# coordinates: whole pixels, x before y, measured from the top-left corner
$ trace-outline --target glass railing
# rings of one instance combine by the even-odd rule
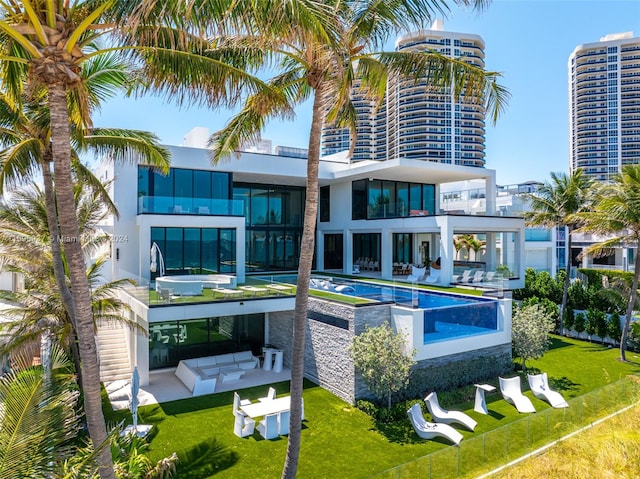
[[[450,446],[370,477],[380,479],[419,477],[429,479],[474,478],[522,457],[548,444],[568,437],[583,428],[591,425],[596,421],[620,411],[637,402],[640,389],[637,380],[626,378],[601,388],[568,400],[569,408],[547,408],[493,430],[464,439],[458,447]]]
[[[227,216],[244,216],[244,203],[242,200],[220,199],[211,199],[187,197],[142,196],[138,196],[138,214],[161,214],[184,215],[204,215]]]

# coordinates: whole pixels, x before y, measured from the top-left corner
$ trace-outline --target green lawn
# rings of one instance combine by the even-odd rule
[[[248,438],[238,438],[233,434],[232,393],[222,393],[140,408],[140,422],[156,424],[157,429],[151,440],[151,457],[155,460],[177,451],[181,459],[177,477],[194,479],[247,477],[268,478],[280,477],[286,451],[286,438],[270,441],[262,440],[257,433]],[[446,443],[438,441],[424,441],[416,436],[407,419],[391,425],[377,425],[373,419],[319,387],[307,382],[304,394],[306,419],[303,424],[302,443],[298,476],[305,478],[364,478],[447,447]],[[629,353],[630,363],[618,362],[618,350],[555,336],[552,349],[540,360],[532,362],[528,366],[547,372],[551,383],[569,399],[640,371],[640,363],[636,354]],[[499,393],[487,394],[489,415],[474,413],[472,401],[450,404],[451,398],[470,397],[471,387],[458,394],[441,394],[440,403],[447,408],[464,410],[479,423],[475,432],[462,431],[464,438],[471,438],[524,417],[502,399]],[[240,390],[242,398],[255,399],[266,394],[267,386]],[[126,412],[107,411],[108,419],[115,420],[126,417]],[[549,406],[528,393],[538,411]],[[276,384],[278,395],[288,394],[287,382]],[[497,378],[490,383],[497,385]]]

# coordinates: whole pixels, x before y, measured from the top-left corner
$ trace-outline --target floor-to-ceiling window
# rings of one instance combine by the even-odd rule
[[[343,234],[324,234],[324,269],[338,269],[342,270],[344,266],[343,261]]]
[[[150,369],[155,369],[176,366],[180,360],[248,350],[252,351],[254,355],[259,355],[264,342],[264,313],[232,316],[225,316],[153,323],[149,324],[149,349]]]
[[[241,183],[235,183],[233,189],[233,199],[243,201],[243,208],[246,220],[246,268],[248,272],[259,271],[292,270],[297,268],[300,251],[305,196],[303,187]]]
[[[219,228],[189,228],[151,227],[151,242],[157,244],[163,257],[166,275],[227,273],[236,271],[236,230]],[[152,280],[159,275],[159,271],[152,273]]]
[[[393,242],[392,261],[395,263],[413,263],[413,235],[409,233],[393,233]]]
[[[381,233],[362,233],[362,234],[353,234],[353,256],[357,262],[358,259],[368,259],[370,261],[379,263],[381,255]]]

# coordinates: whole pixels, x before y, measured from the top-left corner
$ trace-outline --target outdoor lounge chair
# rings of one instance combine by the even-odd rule
[[[249,436],[253,434],[255,429],[255,422],[252,418],[247,417],[238,410],[234,410],[235,421],[234,424],[234,434],[239,437],[245,437]]]
[[[412,274],[407,277],[406,281],[411,282],[416,282],[424,280],[426,269],[425,267],[422,268],[418,268],[414,266],[412,266]]]
[[[440,424],[427,422],[424,418],[420,405],[416,403],[406,412],[417,435],[424,439],[432,439],[439,436],[447,439],[458,446],[463,437],[462,434],[457,431],[452,427],[446,424]]]
[[[430,271],[429,276],[425,278],[424,282],[428,284],[438,283],[440,280],[440,270],[432,267],[430,267]]]
[[[473,275],[469,280],[469,282],[476,283],[482,282],[484,277],[485,272],[482,270],[476,270]]]
[[[458,411],[449,411],[442,408],[439,404],[436,392],[432,392],[426,396],[425,400],[427,407],[435,422],[448,424],[455,423],[461,424],[473,432],[477,424],[478,423],[465,413]]]
[[[528,374],[528,381],[530,388],[534,395],[534,396],[547,402],[554,408],[565,408],[569,406],[563,396],[558,392],[551,390],[548,383],[547,372],[535,375]]]
[[[264,439],[273,439],[278,437],[278,417],[276,413],[266,415],[263,420],[260,421],[257,426],[257,430]]]
[[[464,270],[464,271],[462,275],[455,278],[454,277],[454,282],[461,283],[466,283],[470,281],[472,273],[472,270]]]
[[[521,391],[520,379],[519,375],[511,378],[505,378],[499,377],[500,389],[504,399],[509,403],[515,406],[520,413],[530,413],[535,412],[535,408],[529,398],[523,395]]]

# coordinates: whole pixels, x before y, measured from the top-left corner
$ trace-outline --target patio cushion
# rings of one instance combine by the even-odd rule
[[[203,368],[209,366],[214,366],[218,363],[217,362],[216,356],[211,356],[207,357],[197,358],[197,367]]]
[[[236,362],[238,362],[252,360],[254,359],[251,351],[241,351],[243,352],[239,352],[233,353],[235,363]]]
[[[215,356],[217,366],[218,365],[234,364],[234,355],[231,353],[227,354],[224,354]]]

